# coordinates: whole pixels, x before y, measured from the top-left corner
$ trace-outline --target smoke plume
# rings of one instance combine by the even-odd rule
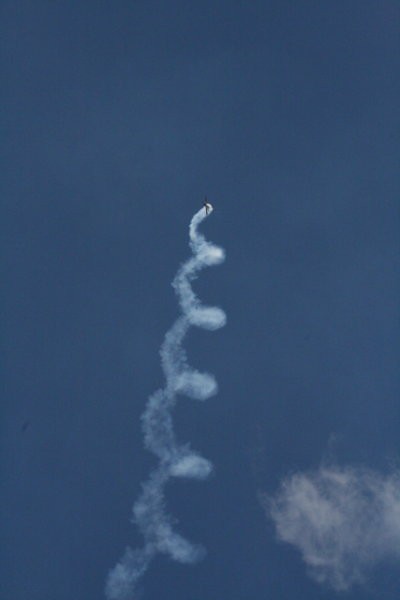
[[[181,314],[166,335],[160,351],[162,368],[165,376],[166,383],[164,388],[155,392],[149,399],[142,419],[145,447],[159,458],[159,463],[143,484],[141,494],[133,507],[132,522],[137,525],[144,538],[144,548],[133,550],[128,547],[119,562],[108,574],[105,591],[108,600],[130,600],[134,598],[137,583],[146,571],[153,558],[159,553],[168,555],[177,562],[191,564],[201,559],[205,552],[202,547],[187,540],[173,528],[173,521],[165,509],[164,489],[171,477],[203,479],[209,475],[213,468],[210,462],[192,450],[189,445],[180,445],[176,440],[173,427],[172,414],[178,395],[184,395],[197,400],[204,400],[217,393],[217,382],[211,374],[199,372],[189,366],[182,344],[189,327],[195,326],[214,331],[226,324],[226,314],[219,308],[202,305],[190,286],[191,282],[203,268],[221,263],[225,257],[223,249],[207,241],[198,231],[198,226],[207,217],[205,209],[201,209],[192,218],[189,229],[190,245],[193,254],[179,269],[173,282],[181,309]]]
[[[398,562],[400,558],[400,472],[393,472],[386,475],[378,472],[358,467],[321,466],[318,470],[302,473],[295,473],[284,480],[277,494],[271,498],[264,496],[262,500],[267,513],[274,521],[278,537],[282,541],[291,544],[299,550],[311,576],[318,582],[327,584],[337,591],[346,591],[354,584],[365,582],[369,572],[382,563]]]

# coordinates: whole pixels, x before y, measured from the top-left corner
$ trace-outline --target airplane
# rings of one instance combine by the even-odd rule
[[[208,202],[207,197],[205,197],[205,200],[203,205],[205,209],[206,213],[207,216],[212,209],[213,209],[212,205]]]

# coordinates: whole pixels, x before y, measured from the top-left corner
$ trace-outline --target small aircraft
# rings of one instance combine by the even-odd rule
[[[212,209],[213,209],[212,205],[208,202],[207,197],[205,197],[205,200],[203,205],[205,209],[206,213],[207,216]]]

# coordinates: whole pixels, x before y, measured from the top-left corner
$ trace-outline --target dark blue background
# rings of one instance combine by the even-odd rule
[[[142,544],[135,528],[129,524],[130,508],[154,460],[143,448],[139,419],[148,395],[163,383],[158,352],[164,334],[179,312],[170,282],[180,262],[188,256],[187,225],[206,193],[216,210],[204,227],[207,236],[227,249],[227,263],[202,274],[195,287],[204,302],[222,306],[228,315],[228,327],[214,334],[192,329],[186,343],[192,366],[214,372],[221,386],[219,395],[203,404],[182,400],[175,414],[177,435],[215,463],[215,477],[204,483],[176,482],[168,488],[168,506],[186,536],[207,546],[208,558],[196,567],[184,567],[159,557],[143,581],[148,600],[244,600],[249,598],[316,599],[335,597],[309,580],[296,550],[276,543],[258,500],[259,492],[273,492],[286,473],[314,467],[330,453],[341,463],[362,463],[380,469],[398,460],[400,424],[399,391],[399,136],[400,8],[397,1],[202,1],[36,2],[3,0],[1,10],[2,76],[2,255],[3,387],[1,445],[1,598],[5,600],[92,600],[102,598],[105,576],[128,544]],[[399,569],[349,593],[350,598],[398,598]]]

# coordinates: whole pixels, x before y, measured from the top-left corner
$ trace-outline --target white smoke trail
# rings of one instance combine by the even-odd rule
[[[192,218],[189,231],[193,256],[182,265],[173,281],[173,285],[178,296],[182,314],[167,333],[160,352],[162,365],[166,380],[165,388],[156,392],[150,397],[142,418],[145,446],[159,458],[159,464],[142,487],[142,493],[134,505],[132,521],[138,526],[144,538],[144,548],[137,550],[127,549],[118,564],[112,569],[107,578],[105,592],[108,600],[133,600],[136,585],[157,553],[164,553],[180,563],[193,563],[202,558],[205,552],[202,547],[191,543],[173,530],[171,517],[165,512],[164,489],[170,477],[184,477],[198,479],[205,479],[212,470],[212,463],[191,450],[190,445],[178,445],[175,438],[171,414],[179,393],[203,401],[217,392],[217,382],[211,374],[199,372],[189,367],[182,342],[190,326],[193,325],[214,331],[226,324],[225,312],[216,307],[203,306],[193,291],[190,283],[204,267],[220,264],[225,258],[224,250],[210,243],[196,229],[206,217],[205,210],[201,209]]]

